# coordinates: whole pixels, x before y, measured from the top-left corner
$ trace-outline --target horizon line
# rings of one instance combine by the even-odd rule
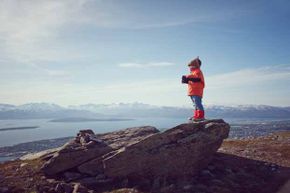
[[[86,103],[78,104],[62,105],[57,103],[49,102],[28,102],[20,104],[5,103],[1,103],[0,101],[0,105],[5,105],[20,106],[30,104],[45,104],[56,105],[58,106],[67,108],[71,106],[75,106],[90,105],[109,105],[118,104],[116,105],[123,104],[140,104],[153,106],[162,107],[177,107],[186,108],[187,106],[187,105],[180,105],[179,106],[173,105],[159,105],[147,103],[139,102],[135,101],[137,102],[121,102],[103,103]],[[230,107],[247,106],[261,106],[276,107],[285,108],[290,107],[290,105],[275,105],[257,104],[214,104],[210,103],[212,104],[204,104],[204,106],[209,106],[207,107],[214,106],[221,106]],[[189,107],[187,108],[190,108],[192,106],[190,105],[188,105]]]

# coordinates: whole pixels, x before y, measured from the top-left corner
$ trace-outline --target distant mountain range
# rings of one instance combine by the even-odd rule
[[[94,104],[76,105],[67,107],[63,107],[56,104],[44,103],[29,103],[22,105],[0,104],[0,119],[19,119],[42,118],[62,118],[73,117],[96,118],[126,118],[149,117],[188,117],[193,113],[191,108],[180,107],[158,106],[140,103],[129,103],[107,104]],[[221,118],[290,118],[290,107],[280,107],[261,105],[239,105],[233,106],[211,105],[206,107],[206,113],[207,117],[214,118],[218,117]]]

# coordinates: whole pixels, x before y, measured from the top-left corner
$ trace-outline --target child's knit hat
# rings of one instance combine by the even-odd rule
[[[191,61],[188,65],[188,66],[192,66],[196,64],[198,64],[200,67],[202,63],[200,59],[199,60],[199,56],[197,57]]]

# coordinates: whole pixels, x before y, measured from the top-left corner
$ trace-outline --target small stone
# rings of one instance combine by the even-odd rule
[[[23,163],[19,166],[22,167],[23,167],[27,165],[29,163]]]
[[[54,179],[47,179],[46,181],[49,183],[55,183],[57,181]]]
[[[72,193],[87,193],[88,191],[88,189],[83,186],[79,183],[76,183],[74,186]]]
[[[89,142],[89,136],[85,135],[85,136],[80,137],[80,142],[83,146],[84,145],[88,142]]]

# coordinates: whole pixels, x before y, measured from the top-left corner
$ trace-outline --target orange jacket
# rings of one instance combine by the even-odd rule
[[[188,78],[200,78],[201,80],[201,82],[195,82],[189,81],[188,84],[188,95],[191,96],[196,95],[202,97],[203,97],[203,90],[205,86],[205,83],[202,71],[198,68],[197,68],[190,72],[192,73],[186,76]]]

